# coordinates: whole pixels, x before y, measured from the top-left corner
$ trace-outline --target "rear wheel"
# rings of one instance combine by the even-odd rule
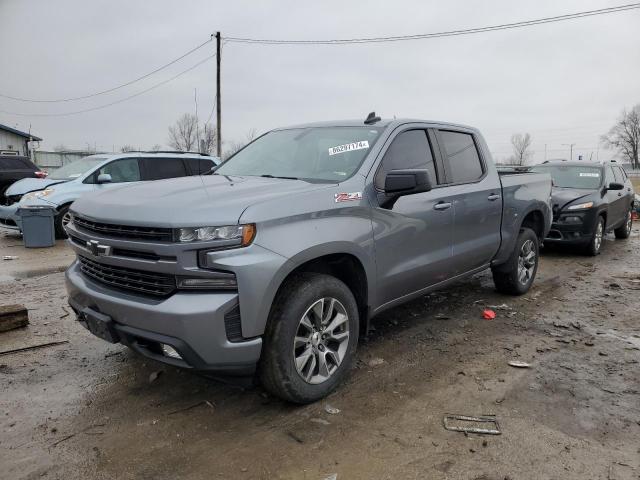
[[[539,241],[537,236],[533,230],[528,228],[523,228],[520,232],[513,252],[507,262],[492,269],[493,278],[496,288],[499,292],[511,295],[521,295],[527,292],[533,283],[537,271],[539,255]]]
[[[631,234],[633,218],[632,213],[632,208],[630,207],[626,215],[624,224],[614,230],[614,233],[617,239],[627,239]]]
[[[349,372],[355,353],[358,339],[359,321],[357,304],[351,291],[343,282],[329,275],[310,273],[304,273],[287,282],[275,302],[264,339],[263,352],[259,367],[259,373],[262,384],[269,392],[285,400],[297,403],[309,403],[325,397],[341,383]]]
[[[598,255],[600,253],[604,236],[605,222],[603,217],[599,215],[598,220],[590,241],[589,242],[586,247],[585,252],[587,255],[594,256]]]
[[[61,207],[58,212],[54,218],[54,222],[55,234],[56,238],[60,239],[64,239],[68,238],[64,228],[70,221],[69,205],[64,205],[66,206]]]

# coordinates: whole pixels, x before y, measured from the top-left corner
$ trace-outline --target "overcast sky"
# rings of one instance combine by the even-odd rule
[[[623,108],[640,102],[640,9],[571,21],[474,35],[384,44],[325,46],[269,46],[226,43],[222,56],[223,140],[239,140],[253,127],[260,133],[275,127],[309,121],[365,117],[372,109],[384,117],[408,117],[451,121],[476,126],[484,132],[495,158],[503,158],[511,154],[510,137],[513,132],[531,132],[536,161],[543,161],[546,143],[548,158],[569,158],[569,148],[561,144],[575,143],[574,154],[596,159],[599,135],[606,132]],[[429,1],[425,0],[367,1],[170,1],[0,0],[0,94],[37,99],[55,99],[86,95],[130,81],[166,63],[208,39],[217,29],[225,36],[292,39],[322,39],[416,34],[507,23],[625,4],[622,0],[543,0]],[[0,123],[32,132],[43,138],[41,149],[62,144],[70,148],[84,148],[89,144],[105,151],[127,144],[140,148],[167,144],[167,127],[185,112],[194,112],[194,89],[198,89],[198,115],[204,122],[212,110],[215,88],[215,60],[211,60],[179,78],[135,98],[110,107],[78,115],[43,117],[34,113],[65,113],[103,105],[142,91],[185,70],[215,51],[213,42],[173,66],[129,87],[87,100],[62,103],[26,103],[0,98],[0,110],[31,114],[23,117],[0,112]],[[599,149],[599,160],[610,158],[613,153]]]

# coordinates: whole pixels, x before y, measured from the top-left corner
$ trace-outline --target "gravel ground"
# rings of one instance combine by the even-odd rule
[[[15,246],[21,239],[11,235],[0,235],[0,253],[20,258],[0,263],[0,304],[21,303],[30,308],[30,327],[0,334],[0,351],[54,341],[68,342],[27,352],[0,355],[0,479],[52,478],[57,479],[324,479],[335,473],[338,479],[640,479],[640,295],[640,230],[636,228],[628,241],[617,241],[607,235],[603,253],[595,259],[553,249],[544,253],[534,288],[524,297],[507,297],[495,293],[489,274],[483,274],[380,315],[373,321],[374,329],[359,348],[358,361],[348,382],[325,401],[300,408],[271,398],[258,388],[245,390],[216,383],[200,376],[150,362],[118,345],[108,345],[86,332],[68,312],[61,270],[73,258],[64,244],[45,250],[28,250]],[[502,435],[468,435],[443,429],[444,414],[495,415]],[[481,318],[485,306],[492,306],[498,315],[493,321]],[[508,366],[511,359],[531,363],[530,369]]]

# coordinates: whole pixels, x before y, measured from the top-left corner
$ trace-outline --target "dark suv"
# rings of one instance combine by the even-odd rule
[[[632,226],[632,213],[634,201],[634,193],[632,184],[623,168],[614,162],[604,164],[587,162],[552,161],[532,167],[533,171],[550,174],[553,181],[552,197],[553,211],[553,224],[544,243],[556,243],[573,244],[582,248],[584,252],[590,255],[597,255],[600,251],[604,234],[613,230],[617,239],[625,239],[629,237]]]
[[[25,178],[45,178],[47,174],[34,164],[28,157],[15,155],[4,155],[0,154],[0,199],[4,198],[4,192],[9,186],[18,180]]]

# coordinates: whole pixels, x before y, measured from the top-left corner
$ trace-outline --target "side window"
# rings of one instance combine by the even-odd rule
[[[215,165],[213,161],[209,159],[187,158],[186,161],[189,167],[190,175],[199,175],[207,172],[211,170]]]
[[[613,167],[615,177],[617,182],[620,183],[624,184],[626,180],[626,174],[623,169],[623,168],[616,166],[617,167]]]
[[[613,182],[617,182],[617,181],[614,175],[613,170],[611,166],[607,166],[605,170],[605,186],[609,186],[608,185]]]
[[[483,167],[472,135],[465,133],[440,130],[440,134],[445,152],[445,160],[450,183],[467,183],[477,181],[483,174]]]
[[[392,170],[403,169],[427,169],[429,173],[430,179],[434,186],[437,182],[437,177],[432,153],[426,131],[422,130],[410,130],[401,133],[395,138],[387,150],[382,160],[381,165],[376,174],[375,181],[376,188],[384,189],[385,178],[387,173]]]
[[[145,180],[156,180],[188,176],[184,164],[181,158],[146,158],[143,160],[145,163],[146,176]]]
[[[94,181],[97,180],[97,176],[101,174],[107,174],[111,175],[112,181],[114,183],[119,183],[140,181],[141,177],[138,159],[134,158],[127,159],[116,160],[102,167],[93,175]]]

